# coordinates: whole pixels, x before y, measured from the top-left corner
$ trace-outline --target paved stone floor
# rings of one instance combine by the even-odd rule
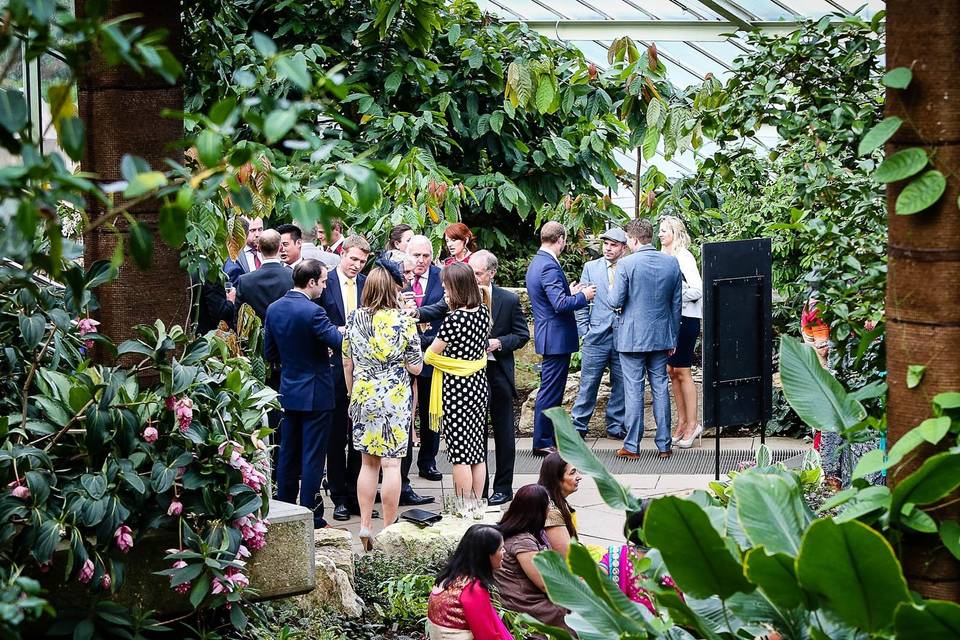
[[[590,477],[584,477],[579,490],[569,498],[571,503],[577,510],[581,542],[606,546],[623,542],[624,514],[607,506],[600,496],[595,483]],[[633,491],[638,497],[654,497],[672,494],[683,494],[696,489],[705,489],[713,478],[712,474],[695,474],[691,475],[675,474],[618,474],[618,480]],[[411,471],[413,487],[420,495],[436,497],[436,503],[423,507],[429,510],[439,511],[442,492],[451,492],[450,477],[445,475],[443,483],[427,481],[416,475],[416,464]],[[354,534],[354,550],[360,552],[360,546],[356,535],[359,529],[359,517],[352,517],[348,522],[337,522],[330,519],[331,507],[329,499],[324,499],[328,518],[333,526],[347,530]],[[721,438],[721,447],[733,449],[755,449],[760,443],[760,438]],[[786,438],[767,438],[765,443],[772,448],[806,449],[810,446],[801,440]],[[621,441],[602,438],[590,439],[589,443],[593,449],[618,449]],[[537,474],[517,474],[514,479],[514,489],[537,481]],[[520,438],[517,442],[518,451],[532,446],[531,438]],[[652,438],[644,438],[641,442],[641,449],[654,449]],[[715,446],[715,440],[704,438],[701,446],[709,450]],[[383,526],[382,520],[374,520],[374,529],[378,532]],[[401,506],[401,512],[408,508]]]

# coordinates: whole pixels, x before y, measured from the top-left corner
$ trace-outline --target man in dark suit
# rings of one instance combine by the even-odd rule
[[[252,219],[241,218],[241,222],[246,233],[246,243],[237,260],[228,258],[223,268],[229,279],[235,286],[240,276],[254,271],[262,265],[262,256],[259,250],[259,238],[263,231],[263,223],[262,218],[257,217]]]
[[[334,385],[328,353],[330,348],[339,348],[342,342],[342,334],[330,321],[322,307],[312,301],[322,294],[327,281],[325,267],[318,261],[306,260],[293,271],[294,288],[268,307],[264,333],[265,356],[268,361],[281,364],[280,398],[284,413],[281,425],[282,437],[277,474],[277,495],[280,500],[294,503],[299,488],[300,505],[313,510],[315,529],[328,526],[323,516],[323,501],[319,494],[334,404]]]
[[[427,306],[442,300],[444,295],[440,275],[440,269],[432,264],[433,258],[433,247],[427,236],[417,235],[409,239],[407,251],[414,260],[413,282],[410,287],[417,307]],[[439,481],[443,478],[436,466],[436,457],[439,451],[440,435],[430,430],[428,417],[429,399],[433,370],[432,366],[425,365],[417,379],[418,407],[417,411],[419,424],[420,444],[417,460],[420,476],[430,481]],[[405,506],[426,504],[434,501],[433,497],[420,496],[413,491],[409,481],[409,473],[412,462],[412,438],[410,438],[407,455],[401,464],[402,484],[400,504]],[[421,323],[420,330],[421,348],[425,352],[435,338],[441,323],[439,319],[427,325]]]
[[[511,501],[513,494],[512,487],[515,456],[515,430],[513,404],[516,396],[514,352],[522,348],[530,338],[527,322],[523,315],[519,296],[492,283],[498,264],[497,258],[490,251],[480,250],[470,255],[469,262],[480,287],[490,287],[492,324],[488,341],[488,363],[486,371],[489,392],[488,397],[488,406],[495,445],[496,469],[493,485],[493,493],[489,498],[489,505],[499,505]],[[416,312],[420,321],[433,321],[446,315],[448,308],[445,302],[441,301],[429,307],[422,307]],[[489,492],[489,477],[484,490],[484,498]]]
[[[352,427],[348,418],[349,401],[345,382],[341,349],[339,345],[334,350],[332,361],[334,380],[335,406],[331,433],[327,453],[328,457],[327,476],[331,499],[334,503],[334,519],[341,521],[349,520],[351,514],[360,515],[357,499],[356,482],[361,466],[360,454],[353,448]],[[328,274],[326,290],[316,302],[323,307],[331,321],[338,327],[344,327],[351,312],[359,308],[366,275],[360,273],[366,263],[370,253],[370,244],[358,234],[345,239],[340,264]]]
[[[265,317],[266,311],[270,304],[282,297],[293,287],[292,271],[284,266],[279,259],[280,234],[269,228],[260,235],[260,249],[262,256],[261,267],[252,272],[243,274],[236,283],[238,308],[241,303],[248,303],[262,321]]]
[[[541,246],[526,271],[526,286],[534,319],[534,336],[536,352],[542,355],[541,385],[536,397],[534,423],[533,454],[543,456],[555,450],[554,428],[550,420],[542,414],[547,409],[561,405],[567,378],[571,354],[579,350],[579,343],[575,311],[587,306],[596,294],[596,286],[576,284],[570,287],[559,262],[559,257],[565,247],[565,230],[559,222],[549,221],[541,228]]]

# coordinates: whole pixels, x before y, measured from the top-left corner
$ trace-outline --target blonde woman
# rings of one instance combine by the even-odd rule
[[[357,483],[357,490],[361,521],[359,536],[365,550],[372,549],[371,521],[379,474],[383,470],[382,504],[385,525],[393,524],[397,517],[401,485],[400,464],[407,450],[409,426],[412,420],[412,395],[410,375],[418,375],[424,364],[414,320],[404,315],[400,308],[399,293],[404,282],[402,270],[392,261],[381,258],[365,281],[360,307],[347,318],[343,349],[345,378],[350,401],[348,412],[353,424],[353,444],[362,455],[362,464]]]
[[[661,243],[661,251],[677,258],[683,279],[681,321],[676,351],[668,360],[668,374],[671,380],[678,413],[677,427],[672,437],[673,443],[682,448],[689,448],[702,434],[703,428],[698,419],[699,409],[697,391],[691,375],[691,368],[696,344],[701,329],[703,282],[695,259],[689,250],[690,239],[682,220],[673,216],[663,216],[660,221],[658,237]]]

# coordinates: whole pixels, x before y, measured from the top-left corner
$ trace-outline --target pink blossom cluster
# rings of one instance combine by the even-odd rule
[[[189,427],[192,422],[193,416],[193,401],[188,397],[184,397],[176,400],[174,404],[173,410],[175,414],[180,431],[185,432]]]
[[[77,577],[78,581],[84,584],[88,584],[91,580],[94,574],[95,567],[93,561],[89,558],[87,558],[81,568]]]
[[[78,321],[77,326],[80,336],[84,341],[84,346],[88,349],[92,349],[94,346],[94,341],[88,338],[84,340],[86,335],[99,333],[96,327],[101,323],[90,318],[83,318]]]
[[[32,495],[24,479],[11,481],[7,486],[11,491],[11,495],[16,498],[26,500]]]
[[[253,516],[245,516],[232,522],[234,527],[240,529],[242,538],[244,542],[250,549],[259,550],[265,546],[265,536],[268,530],[269,520],[257,518]]]
[[[154,443],[158,438],[159,434],[157,429],[151,425],[145,428],[142,434],[143,439],[148,443]]]
[[[749,460],[747,461],[743,461],[738,464],[736,470],[740,472],[744,471],[750,468],[756,467],[756,460]]]
[[[177,499],[173,499],[170,504],[168,511],[168,516],[179,516],[182,512],[183,506],[181,502]]]
[[[233,567],[228,567],[225,572],[223,578],[216,578],[213,580],[211,592],[214,596],[223,593],[229,593],[249,587],[249,579],[244,575],[240,569]]]
[[[131,527],[122,524],[114,533],[114,540],[116,545],[123,553],[127,553],[134,545]]]
[[[256,466],[245,459],[240,452],[242,449],[238,443],[231,441],[225,441],[218,449],[218,453],[223,456],[229,447],[228,463],[234,468],[240,470],[242,477],[242,482],[255,491],[260,492],[266,481],[266,476]]]
[[[171,587],[174,591],[180,594],[184,594],[188,593],[191,587],[191,580]],[[172,566],[173,569],[180,569],[186,567],[187,563],[182,560],[177,560]],[[178,550],[167,550],[170,551],[175,552]],[[171,583],[173,580],[173,576],[171,576]]]

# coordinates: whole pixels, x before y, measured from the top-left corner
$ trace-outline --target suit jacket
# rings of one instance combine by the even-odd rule
[[[278,262],[263,263],[260,268],[252,272],[243,274],[236,283],[237,295],[237,305],[245,302],[251,306],[261,320],[265,319],[267,308],[274,302],[282,297],[293,288],[293,278],[291,270]]]
[[[424,292],[422,307],[433,305],[444,300],[444,293],[441,278],[441,268],[431,265],[429,269],[427,288]],[[446,309],[437,319],[430,322],[430,327],[425,331],[420,332],[421,351],[425,353],[434,340],[442,323],[443,317],[446,313]],[[433,366],[424,364],[418,378],[432,378]]]
[[[197,314],[197,335],[204,335],[210,331],[217,329],[220,321],[225,321],[231,329],[235,328],[235,305],[227,299],[223,285],[219,283],[201,282],[194,280],[194,286],[199,286],[199,301]]]
[[[619,311],[615,332],[615,348],[621,352],[646,352],[667,350],[676,348],[678,339],[682,300],[682,280],[678,262],[675,258],[656,250],[650,245],[644,245],[637,251],[619,261],[611,303]]]
[[[514,352],[522,348],[529,340],[529,331],[526,319],[523,314],[519,296],[493,284],[491,293],[492,316],[491,339],[499,339],[501,343],[501,350],[493,352],[495,365],[501,369],[509,381],[516,397]],[[445,301],[420,308],[420,322],[433,322],[444,317],[450,311]]]
[[[237,282],[242,275],[250,272],[246,256],[249,247],[245,245],[241,251],[241,254],[236,261],[228,257],[224,265],[223,270],[227,275],[231,282],[236,286]]]
[[[346,318],[345,307],[338,273],[335,269],[328,272],[327,284],[321,297],[315,300],[315,303],[323,307],[331,322],[337,327],[346,326]],[[346,395],[346,387],[342,359],[341,344],[334,348],[334,352],[332,360],[334,380],[338,395],[342,396]],[[366,275],[358,274],[356,278],[357,296],[357,309],[359,307]]]
[[[588,306],[576,311],[578,330],[578,335],[584,339],[584,344],[598,344],[611,338],[615,315],[614,310],[610,303],[610,296],[612,292],[609,286],[607,266],[608,261],[602,257],[584,264],[581,276],[581,282],[595,284],[597,288],[597,294]]]
[[[334,409],[334,386],[328,353],[329,348],[338,348],[342,342],[342,334],[330,321],[325,311],[300,292],[288,291],[284,296],[270,305],[266,314],[264,334],[264,353],[267,360],[281,365],[280,386],[281,405],[285,410],[304,411],[321,411]]]
[[[579,344],[575,311],[587,306],[588,302],[582,293],[571,295],[568,282],[557,260],[549,253],[540,249],[535,255],[526,272],[526,288],[530,299],[534,320],[534,336],[536,352],[542,355],[564,355],[579,351]]]

